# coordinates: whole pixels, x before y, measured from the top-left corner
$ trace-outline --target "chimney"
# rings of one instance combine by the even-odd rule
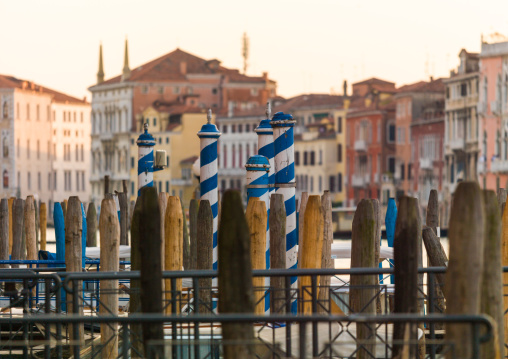
[[[184,75],[188,74],[187,73],[187,66],[186,62],[180,62],[180,72]]]
[[[349,96],[347,94],[347,80],[344,80],[343,83],[343,96],[345,97]]]

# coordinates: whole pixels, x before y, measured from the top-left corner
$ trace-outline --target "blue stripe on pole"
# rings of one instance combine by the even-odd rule
[[[218,243],[217,238],[217,232],[214,232],[213,235],[213,248],[216,248]],[[213,270],[217,270],[218,268],[218,261],[214,261],[212,267]]]
[[[217,190],[217,186],[218,176],[216,172],[213,176],[201,182],[201,187],[200,185],[201,192],[201,196],[213,190]]]
[[[82,220],[82,264],[83,268],[85,267],[86,249],[87,229],[86,215],[84,210],[84,206],[82,202],[81,204]]]
[[[149,153],[142,157],[138,160],[138,175],[145,172],[153,172],[153,166],[154,156],[153,151],[152,149]]]
[[[292,162],[287,166],[283,168],[275,174],[275,177],[276,183],[287,183],[294,182],[295,176],[294,163]]]
[[[287,149],[294,145],[294,136],[293,129],[292,127],[288,127],[284,132],[283,134],[274,139],[274,147],[276,150],[277,148],[276,153],[282,152]]]
[[[201,150],[200,155],[200,165],[201,167],[206,165],[216,160],[217,158],[217,141],[214,141],[214,142],[206,146]]]
[[[211,204],[211,207],[213,218],[216,218],[218,214],[218,202],[214,202],[216,203]]]
[[[259,147],[258,154],[261,155],[262,155],[270,159],[274,157],[274,149],[273,142],[269,144],[260,148]]]
[[[286,218],[292,214],[296,211],[296,204],[295,197],[292,197],[285,201]]]
[[[56,260],[65,260],[65,224],[62,207],[61,208],[61,203],[55,201],[54,206],[53,216],[55,229],[56,249]]]

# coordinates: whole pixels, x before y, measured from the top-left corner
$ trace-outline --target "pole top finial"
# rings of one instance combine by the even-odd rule
[[[266,105],[266,109],[265,114],[266,114],[266,118],[270,118],[271,114],[271,106],[270,101],[267,101]]]
[[[207,114],[207,123],[210,124],[211,124],[212,116],[212,112],[211,108],[209,108]]]
[[[149,121],[145,122],[143,126],[145,134],[146,133],[148,132],[148,122]]]

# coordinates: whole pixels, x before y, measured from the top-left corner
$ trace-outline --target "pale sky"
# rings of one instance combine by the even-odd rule
[[[173,50],[177,47],[206,59],[217,58],[227,67],[242,69],[241,40],[244,31],[250,39],[250,56],[248,74],[259,75],[265,70],[277,82],[279,95],[287,97],[303,93],[329,93],[333,89],[341,94],[344,78],[350,83],[373,76],[395,82],[398,86],[428,78],[446,76],[457,66],[460,48],[479,52],[481,35],[496,32],[508,35],[508,0],[427,0],[418,2],[411,0],[348,0],[260,0],[254,1],[222,0],[142,0],[0,0],[0,73],[13,75],[78,97],[91,96],[86,88],[96,82],[99,43],[103,44],[106,79],[121,74],[124,40],[128,36],[131,69]]]

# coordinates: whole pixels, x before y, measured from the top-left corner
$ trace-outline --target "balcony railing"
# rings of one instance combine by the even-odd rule
[[[355,151],[359,151],[363,152],[367,151],[367,144],[365,140],[356,140],[354,144],[354,149]]]
[[[425,170],[432,170],[433,165],[433,161],[429,158],[420,158],[420,169]]]
[[[352,186],[355,187],[361,187],[365,186],[365,176],[361,175],[353,175],[352,178]]]
[[[450,141],[449,142],[449,146],[451,150],[456,151],[463,151],[465,147],[465,142],[464,138],[456,138]]]
[[[496,160],[492,162],[491,163],[491,172],[496,173],[508,173],[508,160]]]

